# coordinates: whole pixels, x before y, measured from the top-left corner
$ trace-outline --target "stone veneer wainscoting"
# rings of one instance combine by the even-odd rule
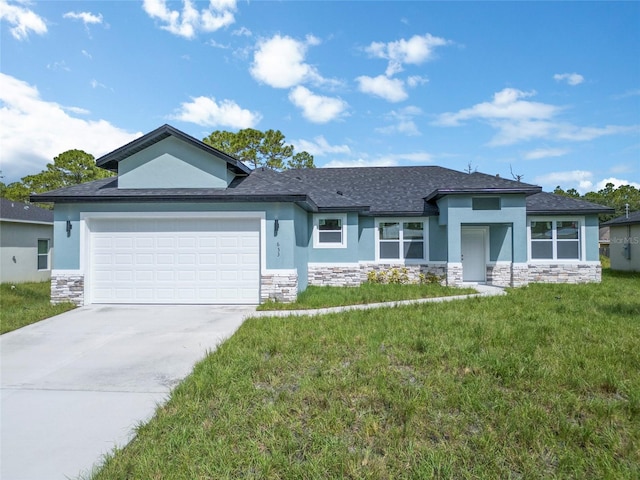
[[[261,275],[261,285],[260,296],[261,302],[272,300],[283,302],[292,302],[296,300],[298,291],[298,277],[297,272],[279,273],[275,272]]]
[[[446,281],[445,264],[416,264],[408,265],[372,263],[364,262],[358,264],[336,265],[326,264],[310,264],[308,271],[308,279],[309,285],[320,286],[358,286],[367,281],[369,272],[373,271],[377,272],[386,271],[390,271],[394,269],[406,271],[406,274],[410,282],[418,283],[420,279],[420,274],[425,275],[429,273],[441,277],[443,285]]]
[[[600,262],[594,262],[585,264],[581,263],[571,264],[572,263],[560,264],[546,264],[530,263],[528,266],[528,283],[567,283],[571,284],[580,283],[600,282],[602,275],[602,268]]]
[[[84,275],[82,274],[56,273],[54,270],[51,277],[51,303],[56,304],[68,302],[74,303],[76,306],[80,306],[84,304]]]

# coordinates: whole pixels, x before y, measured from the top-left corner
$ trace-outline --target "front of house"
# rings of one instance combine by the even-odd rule
[[[542,192],[540,187],[478,173],[469,174],[434,166],[288,170],[281,173],[266,169],[251,170],[237,160],[169,126],[164,126],[97,160],[97,165],[119,174],[114,177],[33,196],[38,202],[55,202],[54,216],[55,268],[52,273],[52,302],[70,300],[78,304],[115,303],[256,304],[271,298],[289,302],[309,285],[358,285],[367,279],[368,272],[403,267],[414,280],[427,273],[439,275],[448,286],[480,281],[501,286],[519,286],[534,282],[599,282],[601,274],[598,250],[598,214],[610,211],[606,207]]]

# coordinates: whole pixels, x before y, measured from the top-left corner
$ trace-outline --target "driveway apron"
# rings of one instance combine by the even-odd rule
[[[255,312],[255,306],[126,306],[86,306],[0,336],[1,384],[0,409],[0,477],[4,480],[28,480],[86,478],[95,466],[115,447],[124,446],[133,436],[135,427],[152,416],[156,407],[167,399],[169,393],[192,369],[195,363],[233,334],[246,318]]]

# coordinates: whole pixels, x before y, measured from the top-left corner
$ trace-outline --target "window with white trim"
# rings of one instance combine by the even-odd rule
[[[347,220],[346,215],[314,215],[314,248],[346,248],[346,228]]]
[[[37,244],[37,270],[49,270],[49,245],[50,243],[49,239],[38,239]]]
[[[376,259],[382,261],[390,260],[401,261],[416,261],[425,259],[425,222],[421,220],[405,219],[381,219],[376,222],[377,229],[376,242]]]
[[[530,225],[530,245],[531,259],[536,260],[580,260],[581,256],[581,225],[579,220],[531,220]]]

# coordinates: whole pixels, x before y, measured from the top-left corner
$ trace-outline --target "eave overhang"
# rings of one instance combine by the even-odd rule
[[[428,202],[432,200],[437,200],[448,195],[492,195],[515,194],[521,194],[527,196],[542,192],[542,187],[536,186],[531,186],[529,187],[507,188],[446,188],[436,189],[425,197],[424,200]]]
[[[612,208],[600,208],[578,209],[555,209],[557,210],[550,209],[531,209],[527,208],[526,212],[528,216],[529,215],[580,215],[605,214],[610,214],[616,211]]]

